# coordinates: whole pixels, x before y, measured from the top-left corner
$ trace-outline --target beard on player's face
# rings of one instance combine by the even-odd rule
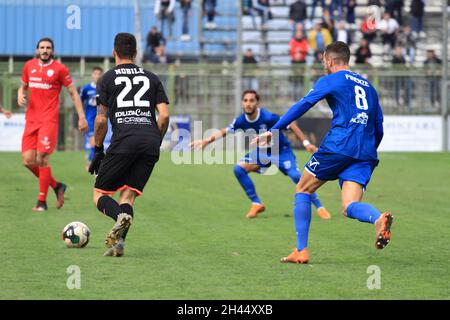
[[[43,62],[45,63],[52,59],[53,55],[51,53],[47,52],[42,52],[44,53],[39,53],[39,59]]]
[[[249,106],[244,106],[244,112],[245,114],[250,116],[254,114],[257,110],[257,105],[253,105]]]

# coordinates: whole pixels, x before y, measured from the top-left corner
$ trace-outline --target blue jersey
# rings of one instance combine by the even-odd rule
[[[270,112],[262,108],[258,108],[258,114],[255,120],[252,121],[248,119],[247,115],[244,113],[239,116],[227,127],[227,131],[232,133],[239,129],[245,131],[250,130],[254,130],[256,134],[261,134],[261,133],[270,129],[279,121],[280,117],[279,115]],[[287,147],[290,147],[290,143],[284,134],[280,131],[279,138],[279,151]]]
[[[96,88],[95,84],[91,83],[90,84],[86,84],[81,90],[80,98],[81,98],[84,107],[87,123],[88,121],[89,131],[93,132],[94,128],[94,123],[96,115]]]
[[[342,70],[319,79],[309,93],[301,100],[295,104],[291,108],[272,129],[282,129],[305,113],[320,100],[326,99],[333,113],[331,127],[320,147],[318,152],[341,154],[355,159],[366,160],[377,160],[377,149],[383,135],[383,116],[376,91],[367,80],[359,75],[348,70]]]

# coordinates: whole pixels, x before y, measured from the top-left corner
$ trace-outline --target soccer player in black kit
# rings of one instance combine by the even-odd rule
[[[89,169],[90,174],[97,174],[94,190],[94,202],[99,211],[112,218],[116,222],[104,241],[109,249],[105,252],[104,256],[122,256],[124,252],[124,244],[126,236],[133,220],[133,205],[136,197],[141,195],[155,165],[159,158],[160,144],[167,130],[169,121],[168,99],[159,78],[154,74],[134,64],[134,60],[137,53],[135,36],[128,33],[120,33],[115,36],[113,54],[117,66],[105,73],[97,85],[97,113],[94,132],[95,140],[95,153]],[[113,133],[111,143],[105,155],[103,145],[108,125],[107,121],[108,115],[111,122]],[[118,203],[111,196],[119,190],[121,195]],[[156,121],[155,111],[159,113]]]

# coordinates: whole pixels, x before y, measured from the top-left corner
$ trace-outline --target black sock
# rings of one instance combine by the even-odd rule
[[[118,216],[122,211],[118,203],[112,198],[108,196],[101,196],[97,202],[97,206],[98,210],[110,217],[115,221],[117,221]]]
[[[121,204],[120,207],[122,213],[126,213],[134,217],[133,211],[133,207],[129,204],[127,203],[123,203],[125,204]],[[127,234],[129,230],[130,229],[126,229],[123,233],[122,237],[124,241],[125,241]]]

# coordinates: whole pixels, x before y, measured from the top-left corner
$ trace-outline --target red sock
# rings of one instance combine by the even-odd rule
[[[35,176],[39,178],[39,166],[37,165],[34,166],[30,168],[31,167],[27,167]]]
[[[31,168],[28,167],[29,169],[35,176],[39,178],[39,167],[40,166],[36,165]],[[50,176],[50,184],[49,184],[53,189],[56,188],[57,183],[53,176]],[[51,166],[47,167],[50,168],[50,167]]]
[[[46,201],[47,194],[51,179],[51,169],[48,165],[48,167],[39,167],[39,195],[38,200],[41,201]]]

